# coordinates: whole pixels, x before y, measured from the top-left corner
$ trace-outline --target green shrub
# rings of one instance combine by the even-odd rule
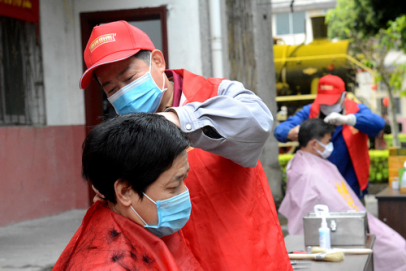
[[[278,158],[280,166],[281,166],[282,175],[282,179],[285,184],[287,180],[286,177],[286,167],[288,163],[294,155],[292,154],[279,154]]]
[[[388,148],[393,146],[393,138],[392,134],[384,134],[384,139],[386,142]],[[406,134],[398,134],[399,140],[399,142],[406,142]]]

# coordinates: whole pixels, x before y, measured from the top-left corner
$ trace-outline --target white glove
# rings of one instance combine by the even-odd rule
[[[327,123],[332,124],[338,126],[344,125],[345,124],[353,126],[356,124],[356,118],[354,114],[344,115],[339,114],[339,113],[334,112],[332,113],[331,113],[323,120]]]

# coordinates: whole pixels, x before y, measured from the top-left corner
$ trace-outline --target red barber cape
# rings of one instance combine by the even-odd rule
[[[202,270],[199,264],[185,244],[179,233],[160,239],[142,227],[130,220],[110,210],[106,203],[97,202],[88,210],[79,229],[76,232],[56,263],[53,270]]]
[[[190,219],[181,231],[194,255],[205,270],[292,270],[285,246],[284,240],[273,199],[265,173],[259,161],[257,167],[245,168],[227,159],[200,149],[194,149],[188,152],[189,162],[191,169],[185,182],[189,189],[192,203],[192,210]],[[210,98],[218,95],[218,87],[223,79],[204,78],[184,70],[171,70],[184,79],[181,88],[188,102],[203,102]],[[177,84],[174,79],[175,89]]]
[[[365,190],[367,188],[369,175],[370,161],[368,145],[368,136],[355,128],[349,125],[344,124],[342,131],[343,137],[347,147],[358,181],[361,190]],[[356,114],[359,110],[357,103],[347,98],[345,100],[345,110],[346,114]],[[320,108],[319,104],[314,103],[311,105],[309,118],[316,118],[319,116]]]

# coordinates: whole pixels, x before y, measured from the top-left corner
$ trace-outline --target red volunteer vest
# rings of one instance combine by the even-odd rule
[[[351,126],[344,124],[342,131],[343,137],[349,152],[350,157],[357,177],[360,188],[362,190],[366,189],[368,183],[370,160],[367,141],[368,141],[368,136]],[[357,103],[349,99],[345,99],[345,110],[346,114],[356,114],[359,110]],[[320,110],[320,105],[314,103],[311,105],[309,118],[318,118]]]
[[[220,156],[198,149],[194,149],[188,153],[190,168],[189,175],[185,182],[189,189],[192,203],[192,213],[189,221],[181,231],[194,255],[205,270],[292,270],[285,246],[284,240],[273,199],[265,173],[259,161],[257,167],[245,168]],[[210,98],[218,95],[218,88],[223,79],[204,78],[184,70],[172,70],[183,77],[183,92],[188,102],[203,102]]]

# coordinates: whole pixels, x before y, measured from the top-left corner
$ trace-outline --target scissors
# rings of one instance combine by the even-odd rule
[[[310,267],[311,262],[306,262],[290,261],[290,262],[292,266],[293,270],[301,269],[305,269]],[[301,265],[302,264],[304,265]]]

